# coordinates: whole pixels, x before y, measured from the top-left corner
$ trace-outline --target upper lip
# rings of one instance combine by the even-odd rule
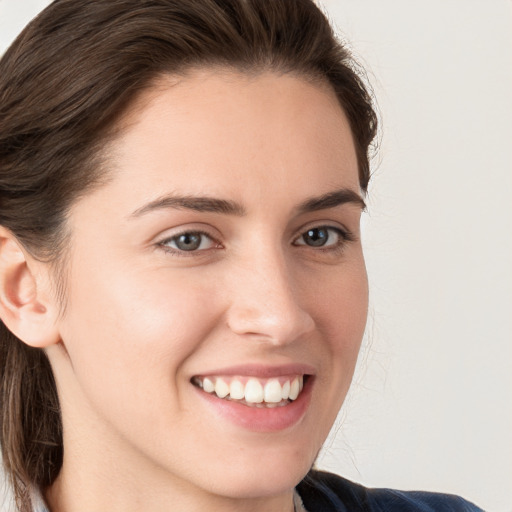
[[[244,376],[264,378],[268,378],[291,375],[315,375],[315,369],[310,365],[299,363],[292,363],[290,364],[275,365],[255,364],[245,364],[210,370],[194,375],[197,376],[205,377],[212,376]]]

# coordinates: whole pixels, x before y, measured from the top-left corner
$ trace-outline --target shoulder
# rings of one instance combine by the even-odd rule
[[[480,508],[458,496],[446,494],[416,491],[401,491],[390,489],[378,489],[368,488],[352,482],[333,474],[319,471],[311,471],[297,487],[298,492],[301,497],[308,512],[400,512],[484,512]]]

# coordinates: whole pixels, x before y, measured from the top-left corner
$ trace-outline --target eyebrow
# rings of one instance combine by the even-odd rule
[[[132,212],[131,217],[138,217],[152,211],[171,208],[178,209],[186,209],[201,212],[219,213],[221,214],[241,216],[246,214],[245,208],[240,204],[234,201],[208,197],[186,196],[180,196],[168,195],[157,199]]]
[[[357,205],[363,210],[366,210],[366,205],[362,197],[352,189],[344,188],[309,199],[299,205],[298,209],[299,213],[307,213],[320,210],[332,208],[349,203]]]
[[[228,215],[242,216],[246,215],[246,210],[243,205],[235,201],[209,197],[187,196],[166,195],[148,203],[133,212],[129,217],[139,217],[147,213],[157,210],[172,208],[177,209],[185,209],[200,212],[218,213]],[[344,188],[315,197],[309,199],[305,201],[298,206],[297,211],[302,214],[320,210],[332,208],[348,203],[357,204],[363,211],[367,206],[360,195],[351,189]]]

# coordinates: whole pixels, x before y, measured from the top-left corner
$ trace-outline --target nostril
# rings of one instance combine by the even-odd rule
[[[269,308],[251,309],[234,308],[229,312],[228,319],[228,325],[231,331],[236,334],[256,338],[276,344],[285,344],[293,341],[314,330],[314,322],[311,316],[307,312],[297,308],[293,311],[280,311],[276,308],[267,307]]]

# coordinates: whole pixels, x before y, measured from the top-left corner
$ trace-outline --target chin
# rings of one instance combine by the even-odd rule
[[[309,469],[286,468],[279,472],[273,471],[258,472],[252,471],[249,467],[248,470],[242,474],[238,473],[229,483],[229,485],[224,485],[228,482],[223,482],[215,491],[216,494],[227,496],[237,499],[249,499],[270,497],[280,495],[291,491],[304,477]],[[224,480],[228,478],[229,473],[224,476]]]
[[[231,459],[226,458],[222,469],[215,471],[210,482],[214,493],[238,499],[264,497],[269,497],[289,492],[304,478],[314,463],[315,455],[301,453],[298,449],[294,455],[280,452],[279,448],[274,447],[274,453],[269,453],[269,450],[262,449],[257,456],[243,462],[239,461],[235,462]]]

